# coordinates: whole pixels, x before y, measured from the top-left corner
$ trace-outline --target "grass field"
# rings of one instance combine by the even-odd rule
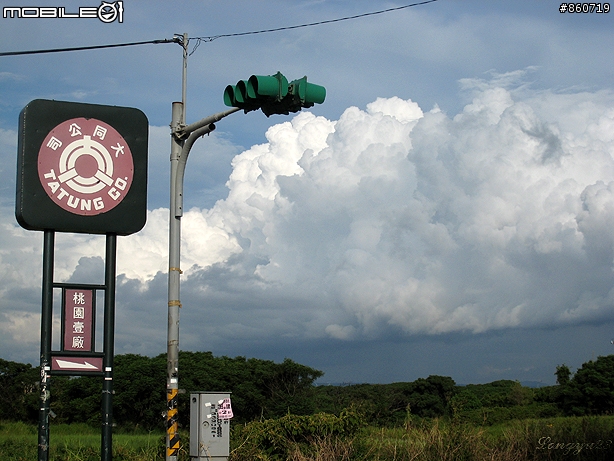
[[[100,430],[84,424],[60,425],[50,425],[50,442],[49,461],[99,461],[101,452],[101,439]],[[38,459],[38,426],[29,425],[19,422],[0,422],[0,460],[5,461],[30,461]],[[113,434],[113,459],[119,461],[152,461],[156,459],[163,459],[164,433],[142,433],[137,432]],[[182,458],[189,459],[185,454]]]
[[[611,461],[614,457],[614,415],[599,417],[565,418],[513,421],[492,427],[479,427],[442,420],[414,420],[402,428],[366,428],[351,438],[330,437],[286,443],[283,452],[272,446],[249,446],[249,440],[232,440],[230,461],[281,460],[302,461],[506,461],[544,460]],[[87,425],[52,425],[50,432],[50,461],[100,461],[100,431]],[[113,434],[113,461],[149,461],[164,459],[164,433],[133,432]],[[0,460],[5,461],[29,461],[37,459],[37,427],[17,422],[0,422]],[[180,461],[189,461],[187,441],[180,454]]]
[[[489,460],[508,461],[543,460],[605,461],[614,459],[614,417],[593,417],[591,418],[561,418],[515,421],[488,427],[478,427],[470,425],[457,425],[439,421],[433,421],[396,429],[369,429],[367,436],[357,440],[359,444],[355,459],[379,461],[427,461],[436,460],[443,461],[450,460],[485,461]]]

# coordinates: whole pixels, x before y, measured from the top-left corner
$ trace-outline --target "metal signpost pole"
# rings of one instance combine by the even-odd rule
[[[49,458],[49,430],[50,396],[49,385],[51,362],[51,350],[53,287],[54,249],[55,232],[52,230],[44,230],[43,264],[42,287],[41,343],[40,352],[40,401],[39,416],[38,439],[38,461],[47,461]]]
[[[103,363],[104,371],[104,377],[102,395],[102,423],[101,446],[102,461],[112,461],[112,431],[113,415],[112,411],[113,389],[114,340],[115,312],[116,263],[116,250],[117,234],[108,234],[106,237],[105,282],[104,331],[103,347],[104,353]]]

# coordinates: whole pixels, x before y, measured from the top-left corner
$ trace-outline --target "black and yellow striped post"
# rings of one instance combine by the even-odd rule
[[[180,445],[180,439],[178,431],[177,409],[178,403],[178,389],[167,389],[167,445],[167,458],[174,458],[178,456]]]

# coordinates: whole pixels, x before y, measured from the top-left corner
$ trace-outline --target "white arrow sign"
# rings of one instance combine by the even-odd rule
[[[97,370],[98,368],[94,365],[91,364],[86,361],[82,363],[78,362],[73,362],[57,359],[56,362],[59,368],[64,369],[69,369],[67,368],[76,369],[84,369]]]
[[[66,357],[60,358],[54,358],[55,365],[56,365],[55,369],[62,370],[89,371],[101,371],[102,367],[102,359],[95,358],[93,359],[70,359]],[[96,365],[97,361],[101,364]]]

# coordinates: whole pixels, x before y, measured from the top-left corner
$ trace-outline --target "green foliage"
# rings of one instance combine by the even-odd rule
[[[126,354],[115,357],[114,390],[114,420],[123,426],[132,427],[141,427],[147,430],[152,430],[159,427],[162,420],[162,415],[166,408],[166,390],[164,385],[166,381],[166,357],[159,356],[153,359],[135,354]]]
[[[322,372],[286,359],[281,363],[256,359],[215,357],[209,352],[180,352],[180,384],[188,393],[180,395],[179,402],[180,423],[187,428],[189,421],[189,392],[207,390],[227,391],[232,393],[233,407],[237,422],[246,422],[260,417],[271,418],[281,416],[289,412],[302,415],[313,413],[313,381],[322,376]],[[133,354],[117,355],[114,360],[114,395],[113,399],[114,421],[120,427],[140,427],[147,430],[163,429],[164,422],[163,413],[166,409],[166,354],[151,358]],[[101,377],[77,377],[53,376],[50,381],[51,409],[56,416],[55,423],[87,423],[97,427],[100,423],[102,381]],[[0,359],[0,416],[7,420],[20,420],[34,423],[38,421],[38,392],[39,368]]]
[[[421,420],[417,423],[395,428],[363,427],[360,413],[350,409],[346,415],[315,415],[310,417],[287,415],[278,419],[235,426],[231,434],[231,453],[229,461],[279,460],[306,461],[493,461],[550,460],[559,461],[609,461],[614,459],[614,416],[566,417],[508,422],[487,428],[453,422],[445,419]],[[94,461],[100,459],[100,436],[95,429],[84,425],[54,425],[51,441],[50,461]],[[137,430],[138,434],[114,434],[113,459],[117,461],[150,461],[164,458],[164,437],[160,432],[148,433]],[[36,459],[37,451],[36,426],[17,422],[0,421],[0,452],[3,461],[24,461]],[[188,450],[184,445],[179,454],[179,461],[189,461]]]
[[[313,437],[305,426],[291,419],[270,421],[268,427],[249,423],[251,431],[240,431],[233,434],[233,442],[237,447],[231,452],[230,461],[279,460],[313,461],[317,460],[344,461],[489,461],[551,460],[608,461],[614,458],[614,445],[611,437],[614,432],[614,417],[591,417],[587,418],[563,418],[514,421],[487,429],[471,425],[454,423],[445,419],[421,420],[419,424],[410,424],[402,428],[384,428],[368,427],[343,436],[336,436],[325,432]]]
[[[54,424],[51,431],[49,457],[50,461],[99,461],[101,454],[101,438],[99,428],[94,428],[85,424]],[[3,461],[28,461],[37,459],[38,450],[37,425],[18,422],[0,421],[0,454]],[[113,437],[113,461],[151,461],[155,459],[165,459],[158,453],[163,453],[165,439],[161,432],[144,432],[127,434],[115,433]],[[181,451],[179,461],[189,461],[189,456]]]
[[[419,425],[412,425],[402,429],[376,429],[372,428],[367,432],[368,436],[360,438],[354,443],[354,459],[358,460],[399,461],[429,461],[486,460],[486,454],[489,450],[483,431],[472,426],[452,424],[440,419],[436,419]]]
[[[569,384],[571,375],[571,371],[568,366],[567,367],[564,363],[563,365],[558,366],[557,365],[555,374],[557,377],[557,384],[560,385],[564,385],[562,386]]]
[[[532,399],[532,389],[524,388],[516,381],[506,380],[499,380],[486,384],[471,384],[464,386],[464,390],[473,394],[480,402],[482,407],[507,407],[520,404],[524,400],[528,402]]]
[[[187,429],[189,422],[189,393],[193,391],[212,390],[231,393],[235,425],[263,419],[268,420],[280,418],[288,414],[307,416],[316,413],[339,414],[346,408],[359,408],[368,424],[383,427],[403,427],[420,419],[450,418],[454,422],[490,427],[505,421],[532,418],[544,418],[562,415],[587,415],[614,414],[614,354],[586,363],[571,377],[567,366],[557,366],[558,385],[535,389],[524,387],[515,381],[503,380],[486,384],[457,386],[450,377],[431,376],[411,382],[372,385],[366,384],[343,386],[313,386],[322,372],[286,359],[282,363],[243,357],[215,357],[209,352],[180,352],[180,386],[187,391],[179,396],[180,425]],[[122,429],[164,430],[164,412],[166,408],[166,354],[151,358],[132,354],[115,356],[114,387],[114,422]],[[102,378],[53,376],[50,383],[51,409],[56,416],[51,424],[84,423],[99,428],[102,385]],[[0,359],[0,417],[7,420],[37,423],[39,368]]]
[[[571,379],[566,381],[559,385],[554,398],[567,415],[587,415],[614,414],[614,355],[597,357],[597,360],[584,363]]]
[[[38,384],[40,379],[39,370],[28,364],[24,364],[0,359],[0,420],[24,421],[33,422],[37,420]]]
[[[531,418],[540,418],[556,416],[560,413],[556,404],[551,401],[538,400],[535,394],[541,391],[525,387],[516,381],[500,380],[488,384],[468,385],[458,390],[451,400],[450,404],[454,420],[459,422],[470,423],[477,426],[492,426],[506,421]]]
[[[515,420],[552,417],[560,414],[556,405],[545,403],[534,403],[529,405],[523,405],[507,407],[482,407],[464,411],[456,416],[456,420],[463,423],[469,423],[475,426],[490,426],[500,424],[508,421]]]
[[[546,460],[566,460],[571,459],[585,461],[608,461],[614,459],[614,417],[561,417],[555,418],[518,421],[506,424],[502,433],[504,437],[498,439],[498,445],[501,449],[511,445],[520,448],[526,454],[525,459]]]
[[[260,421],[253,421],[243,426],[234,427],[233,437],[238,445],[232,452],[230,460],[280,460],[287,459],[292,453],[296,458],[297,454],[308,455],[318,444],[334,442],[336,444],[342,444],[344,440],[353,437],[361,427],[365,425],[364,416],[354,408],[350,408],[341,412],[339,416],[323,413],[319,413],[309,416],[303,416],[288,414],[280,418]]]
[[[359,407],[364,413],[369,424],[392,426],[404,425],[409,410],[413,416],[434,418],[449,414],[449,402],[455,390],[455,384],[452,378],[432,375],[425,379],[421,378],[413,382],[407,383],[396,383],[385,385],[376,385],[364,384],[344,386],[318,386],[315,391],[315,399],[317,411],[337,413],[343,408],[353,405]]]
[[[221,392],[232,392],[231,398],[236,422],[247,422],[261,417],[270,418],[282,416],[288,412],[300,415],[310,414],[314,411],[312,395],[313,391],[313,382],[323,374],[322,372],[286,359],[280,364],[270,361],[241,357],[232,358],[226,357],[215,358],[210,352],[180,352],[180,385],[189,392],[215,389]],[[189,395],[180,395],[180,422],[187,425],[189,418]]]

